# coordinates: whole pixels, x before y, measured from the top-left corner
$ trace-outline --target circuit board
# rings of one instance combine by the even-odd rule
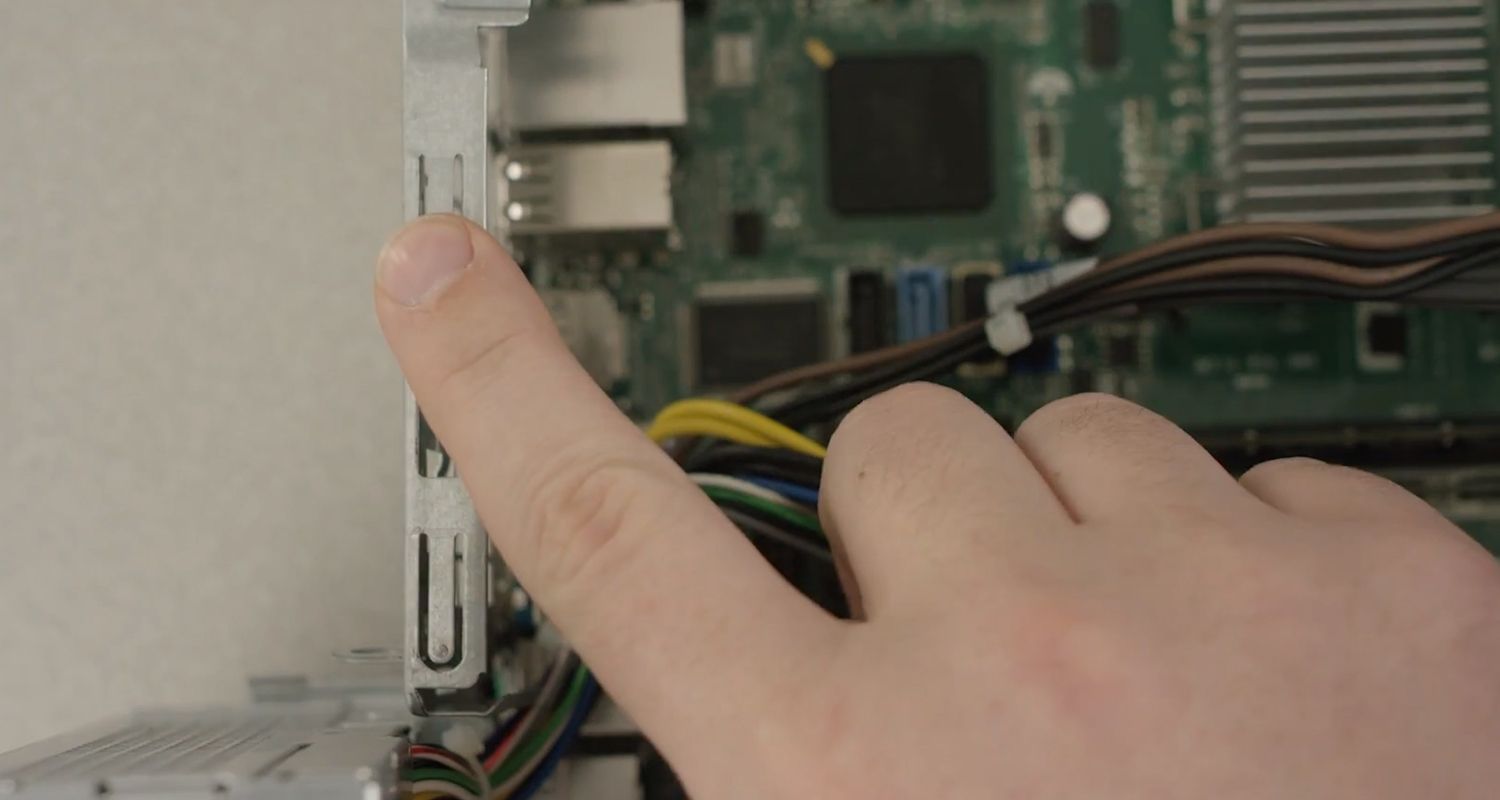
[[[927,0],[721,0],[684,5],[686,123],[671,132],[673,229],[652,247],[594,244],[581,249],[531,243],[529,268],[540,286],[607,289],[625,318],[626,368],[610,386],[624,409],[642,418],[673,399],[747,380],[766,369],[750,347],[745,374],[714,369],[714,359],[753,339],[807,361],[844,353],[929,332],[964,316],[966,279],[1038,270],[1066,260],[1119,252],[1213,224],[1226,215],[1216,141],[1211,11],[1196,0]],[[1303,452],[1383,467],[1407,467],[1404,454],[1420,450],[1419,466],[1459,455],[1471,461],[1487,461],[1500,418],[1500,318],[1477,313],[1331,304],[1219,305],[1094,324],[1038,344],[1003,370],[992,364],[967,364],[951,382],[1008,425],[1053,399],[1081,391],[1109,391],[1158,410],[1210,444],[1228,463]],[[1085,193],[1105,200],[1112,217],[1105,233],[1081,245],[1058,232],[1066,202]],[[946,193],[915,172],[882,184],[893,160],[883,147],[932,151],[917,165],[959,187]],[[741,300],[779,306],[758,331],[753,321],[708,330]],[[914,72],[969,103],[949,114],[903,83]],[[855,276],[873,276],[883,310],[857,320]],[[936,304],[927,315],[903,318],[917,291]],[[1497,151],[1486,93],[1483,151]],[[1478,184],[1480,206],[1496,204],[1493,182]],[[1487,31],[1494,29],[1494,9],[1475,3]],[[1483,60],[1495,62],[1494,38],[1484,40]],[[850,158],[868,137],[877,143]]]

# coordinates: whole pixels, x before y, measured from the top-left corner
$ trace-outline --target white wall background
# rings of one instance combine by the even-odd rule
[[[372,256],[400,217],[400,15],[395,0],[0,0],[0,750],[144,704],[242,701],[246,674],[324,670],[335,648],[400,641],[400,381],[380,341],[368,301]]]

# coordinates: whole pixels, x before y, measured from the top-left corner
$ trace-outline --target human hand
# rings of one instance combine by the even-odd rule
[[[1404,798],[1492,796],[1500,782],[1500,569],[1480,548],[1420,500],[1374,475],[1308,461],[1272,462],[1236,481],[1172,423],[1119,399],[1086,395],[1047,406],[1010,436],[976,407],[944,388],[914,384],[867,401],[847,417],[830,443],[819,514],[856,581],[865,619],[850,623],[829,617],[786,585],[669,458],[624,417],[571,357],[526,279],[491,237],[455,217],[433,217],[399,232],[382,254],[375,301],[385,333],[430,423],[450,451],[496,547],[610,692],[668,757],[695,797]]]

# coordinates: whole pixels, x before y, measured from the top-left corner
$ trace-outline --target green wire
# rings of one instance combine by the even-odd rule
[[[534,732],[525,740],[504,760],[490,776],[491,787],[500,786],[514,776],[517,771],[534,757],[539,750],[544,747],[555,731],[565,723],[580,698],[589,673],[586,667],[580,666],[572,679],[566,695],[544,727]]]
[[[820,524],[815,517],[799,510],[768,501],[758,497],[718,486],[704,485],[700,487],[709,497],[717,502],[726,501],[765,512],[814,533],[822,533]]]
[[[461,773],[450,770],[437,768],[409,770],[406,774],[406,780],[413,782],[425,780],[436,780],[451,783],[464,789],[471,794],[481,794],[471,778]]]

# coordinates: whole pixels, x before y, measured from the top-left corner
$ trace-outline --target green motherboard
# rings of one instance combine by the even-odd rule
[[[606,288],[623,316],[628,366],[611,387],[624,409],[642,418],[673,399],[746,381],[757,374],[899,340],[976,314],[969,290],[993,277],[1121,251],[1233,219],[1224,201],[1223,114],[1217,112],[1214,39],[1226,24],[1199,0],[722,0],[685,4],[684,42],[687,124],[671,131],[674,228],[646,247],[628,238],[595,237],[587,243],[521,242],[534,278],[542,287]],[[968,364],[950,381],[1007,424],[1051,400],[1078,391],[1107,391],[1154,408],[1199,436],[1229,463],[1302,452],[1389,469],[1400,478],[1439,463],[1446,471],[1409,479],[1477,519],[1496,481],[1448,466],[1489,462],[1500,428],[1500,321],[1487,314],[1331,303],[1215,306],[1095,323],[1039,344],[1008,366]],[[1102,198],[1111,212],[1107,232],[1086,242],[1070,240],[1058,223],[1065,204],[1082,194]],[[943,307],[914,321],[901,318],[913,291]],[[1473,182],[1481,206],[1495,205],[1494,186]],[[1486,116],[1483,151],[1499,150]],[[1494,9],[1480,8],[1486,32],[1495,30]],[[1494,63],[1494,37],[1488,37],[1480,57]]]

